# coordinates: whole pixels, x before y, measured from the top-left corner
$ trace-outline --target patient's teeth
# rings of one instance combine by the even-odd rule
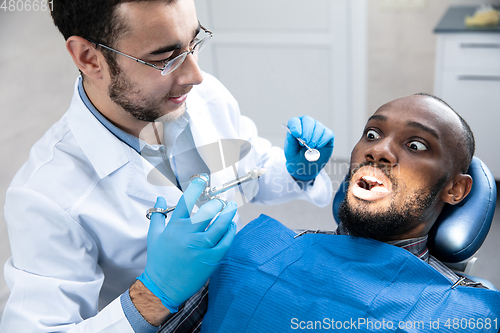
[[[378,183],[380,185],[383,183],[381,182],[376,178],[372,176],[370,176],[366,175],[368,176],[363,176],[362,179],[365,179],[363,180],[368,181],[374,183]]]

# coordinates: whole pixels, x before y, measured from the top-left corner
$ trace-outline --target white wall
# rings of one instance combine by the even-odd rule
[[[366,104],[366,0],[317,0],[306,3],[302,0],[269,0],[247,1],[219,0],[196,0],[200,21],[215,33],[209,50],[200,55],[200,63],[204,69],[218,77],[239,101],[242,113],[255,121],[260,135],[270,140],[274,145],[282,146],[284,139],[282,124],[292,117],[307,114],[333,129],[336,134],[335,156],[347,161],[363,127]]]

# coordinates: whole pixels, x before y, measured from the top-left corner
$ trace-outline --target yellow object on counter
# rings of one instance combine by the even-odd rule
[[[467,16],[465,19],[465,25],[469,27],[473,27],[496,26],[500,21],[500,15],[499,11],[491,7],[481,8],[472,16]]]

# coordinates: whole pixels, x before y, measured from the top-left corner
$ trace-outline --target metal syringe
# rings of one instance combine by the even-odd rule
[[[259,169],[255,168],[249,172],[245,175],[220,186],[216,186],[211,188],[208,187],[208,176],[204,175],[205,174],[192,176],[191,179],[196,178],[200,178],[204,180],[206,184],[206,188],[200,196],[198,200],[201,204],[203,204],[215,198],[220,194],[229,190],[244,183],[257,179],[263,175],[268,169],[263,168]],[[161,213],[166,216],[170,212],[174,210],[177,206],[173,206],[166,209],[158,208],[154,207],[147,210],[146,216],[149,220],[151,218],[151,214],[156,212]]]

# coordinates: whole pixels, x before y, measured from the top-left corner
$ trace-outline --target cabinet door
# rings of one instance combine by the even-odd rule
[[[456,70],[454,71],[446,71],[443,76],[442,98],[450,104],[469,124],[474,134],[476,142],[476,156],[483,160],[492,172],[496,179],[500,181],[500,151],[497,133],[500,122],[500,70],[495,71],[463,70]]]
[[[334,157],[348,160],[352,148],[361,134],[366,117],[365,105],[366,96],[366,0],[254,0],[250,1],[220,0],[195,0],[200,22],[215,33],[208,49],[200,54],[200,67],[217,77],[231,92],[239,102],[242,114],[249,116],[257,125],[260,135],[268,139],[275,145],[283,146],[285,131],[281,125],[293,116],[310,115],[333,129],[336,135]]]
[[[443,47],[445,60],[443,64],[443,69],[465,69],[463,68],[473,69],[500,70],[500,35],[495,33],[489,34],[457,34],[444,37],[444,43]]]

